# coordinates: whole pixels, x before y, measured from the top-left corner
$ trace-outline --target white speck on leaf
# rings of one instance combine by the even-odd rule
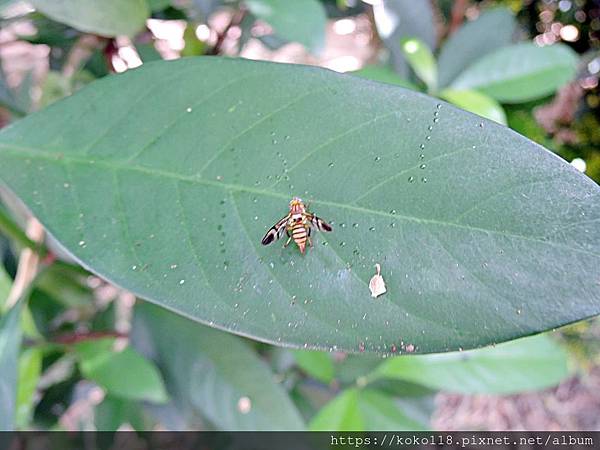
[[[243,396],[238,400],[237,407],[238,411],[243,414],[248,414],[252,408],[252,404],[250,398]]]
[[[371,292],[371,297],[375,298],[385,293],[386,289],[385,283],[381,275],[381,271],[380,264],[376,264],[376,273],[371,279],[369,283],[369,288]]]

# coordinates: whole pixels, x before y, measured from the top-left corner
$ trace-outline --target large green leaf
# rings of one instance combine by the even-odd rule
[[[562,44],[556,44],[551,46],[539,47],[532,43],[522,43],[502,48],[481,58],[458,76],[451,85],[454,90],[473,89],[478,90],[504,103],[517,103],[536,99],[551,94],[575,77],[577,66],[577,54],[567,46]]]
[[[82,31],[109,37],[120,35],[135,35],[144,25],[146,20],[149,16],[149,10],[146,0],[30,0],[31,4],[39,11],[56,21],[64,23]]]
[[[147,304],[137,306],[134,333],[136,345],[157,359],[163,369],[168,389],[174,400],[178,410],[190,416],[201,415],[220,430],[301,430],[304,425],[299,413],[283,389],[273,381],[273,375],[263,361],[240,339],[222,332],[198,325],[191,321]],[[190,423],[191,428],[196,428],[198,424]]]
[[[320,50],[324,47],[326,19],[325,11],[321,3],[316,0],[291,1],[287,0],[245,0],[249,10],[257,17],[265,21],[271,25],[278,36],[289,41],[298,42],[315,52]]]
[[[559,158],[511,130],[419,93],[315,68],[219,58],[194,58],[170,62],[150,63],[137,70],[102,79],[70,97],[7,128],[0,133],[0,178],[32,211],[73,256],[97,274],[157,304],[209,325],[269,342],[298,347],[387,352],[432,352],[476,347],[542,331],[599,313],[600,237],[599,187]],[[316,214],[334,223],[333,233],[314,233],[314,246],[302,256],[294,246],[282,247],[282,241],[266,247],[259,244],[265,231],[285,214],[291,196],[302,195]],[[374,300],[367,287],[379,262],[388,292]]]
[[[21,317],[22,302],[20,302],[0,317],[0,426],[0,431],[9,431],[13,430],[14,424],[17,395],[18,356],[21,343],[20,317]]]
[[[469,394],[508,394],[543,389],[556,385],[569,375],[567,356],[562,348],[544,334],[488,348],[462,352],[431,355],[403,356],[392,358],[382,364],[375,372],[375,377],[399,379],[424,385],[436,389]]]
[[[457,30],[444,44],[441,49],[438,61],[439,67],[439,83],[442,88],[447,85],[459,74],[480,58],[495,50],[510,44],[516,25],[513,15],[507,8],[494,8],[483,13],[476,20],[467,23]]]

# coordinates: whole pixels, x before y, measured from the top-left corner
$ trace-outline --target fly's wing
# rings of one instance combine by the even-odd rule
[[[331,232],[332,230],[332,226],[330,225],[322,219],[315,215],[311,215],[310,220],[313,226],[315,227],[321,231],[327,232]]]
[[[262,245],[268,245],[275,241],[279,239],[283,236],[285,232],[286,226],[289,216],[288,214],[270,228],[264,236],[262,240]]]

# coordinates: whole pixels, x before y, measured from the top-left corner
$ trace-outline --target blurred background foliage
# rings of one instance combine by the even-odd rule
[[[382,359],[375,356],[282,349],[216,331],[142,302],[66,261],[58,252],[23,292],[18,268],[25,256],[19,252],[31,242],[24,233],[27,214],[5,196],[0,204],[0,340],[0,429],[194,429],[213,430],[326,429],[330,430],[477,429],[600,429],[600,326],[597,320],[585,321],[555,332],[476,351]],[[75,92],[97,78],[129,70],[154,60],[207,55],[222,55],[316,65],[428,93],[506,125],[555,152],[591,178],[600,182],[600,101],[598,83],[600,71],[600,3],[596,0],[242,0],[28,0],[0,0],[0,127]],[[9,310],[17,290],[29,301]]]

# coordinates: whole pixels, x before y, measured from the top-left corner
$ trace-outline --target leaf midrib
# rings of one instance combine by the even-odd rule
[[[50,162],[59,163],[64,162],[73,164],[90,165],[97,167],[103,167],[112,171],[134,171],[160,177],[169,178],[208,186],[219,187],[225,190],[251,193],[289,200],[289,195],[268,191],[247,186],[203,179],[196,176],[189,176],[145,166],[120,164],[119,161],[85,159],[63,154],[46,152],[37,149],[0,142],[0,149],[11,150],[15,152],[16,156],[22,157],[23,153],[27,153],[29,157],[42,159]],[[496,235],[506,238],[520,239],[564,250],[595,257],[600,259],[600,254],[582,249],[571,247],[551,241],[538,239],[528,236],[496,230],[470,226],[465,224],[455,223],[398,214],[393,214],[383,211],[330,201],[314,199],[311,203],[348,210],[369,215],[374,215],[421,224],[447,227],[490,235]]]

